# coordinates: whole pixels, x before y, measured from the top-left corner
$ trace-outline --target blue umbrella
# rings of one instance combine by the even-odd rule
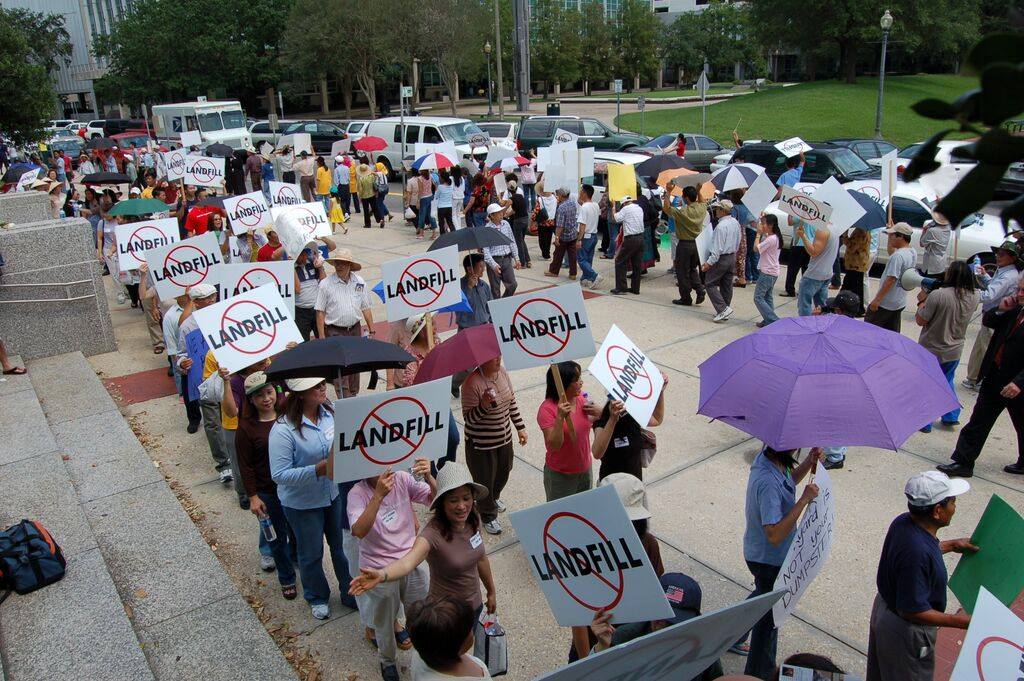
[[[473,311],[464,292],[461,292],[461,301],[435,311],[438,312],[465,312],[472,313]],[[372,288],[372,291],[378,295],[384,303],[384,297],[383,282],[381,281]]]
[[[865,230],[870,231],[884,227],[887,222],[887,215],[885,209],[876,201],[867,194],[860,191],[848,189],[848,192],[854,199],[866,212],[851,226]]]

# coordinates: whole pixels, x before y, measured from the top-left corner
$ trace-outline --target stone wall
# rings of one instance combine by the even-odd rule
[[[46,194],[38,191],[27,191],[4,194],[0,194],[0,223],[10,222],[18,224],[41,221],[49,219],[49,201]]]

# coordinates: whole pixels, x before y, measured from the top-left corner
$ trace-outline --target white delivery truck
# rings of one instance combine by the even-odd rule
[[[239,101],[195,101],[173,104],[156,105],[152,107],[152,121],[158,140],[181,144],[182,132],[199,131],[203,146],[216,143],[224,144],[235,149],[242,149],[252,144],[245,115]]]

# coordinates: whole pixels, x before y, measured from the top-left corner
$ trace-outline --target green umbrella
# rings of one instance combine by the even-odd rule
[[[165,212],[169,210],[169,206],[163,202],[157,199],[132,199],[119,202],[111,209],[109,214],[113,216],[132,216],[145,215],[153,213]]]

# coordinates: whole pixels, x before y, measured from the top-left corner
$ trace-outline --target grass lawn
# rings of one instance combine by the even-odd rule
[[[698,91],[691,88],[687,89],[660,90],[649,92],[641,93],[623,93],[622,99],[635,99],[641,94],[648,99],[657,99],[679,97],[695,97],[700,95]],[[743,92],[746,88],[735,88],[730,84],[723,85],[711,85],[708,90],[709,94],[718,94],[732,92]]]
[[[742,138],[783,140],[796,135],[811,141],[840,137],[873,137],[878,81],[873,78],[859,78],[856,84],[849,85],[835,81],[821,81],[774,89],[723,101],[707,106],[707,133],[722,144],[731,145],[731,132],[739,120],[739,133]],[[948,126],[947,122],[926,119],[911,111],[910,106],[920,99],[934,97],[950,101],[977,84],[977,79],[953,75],[919,75],[915,76],[891,76],[886,79],[882,129],[883,138],[901,146],[919,141]],[[683,131],[700,132],[701,108],[695,107],[650,111],[646,113],[645,134],[652,136]],[[621,115],[619,122],[623,128],[636,131],[640,128],[640,113]]]

